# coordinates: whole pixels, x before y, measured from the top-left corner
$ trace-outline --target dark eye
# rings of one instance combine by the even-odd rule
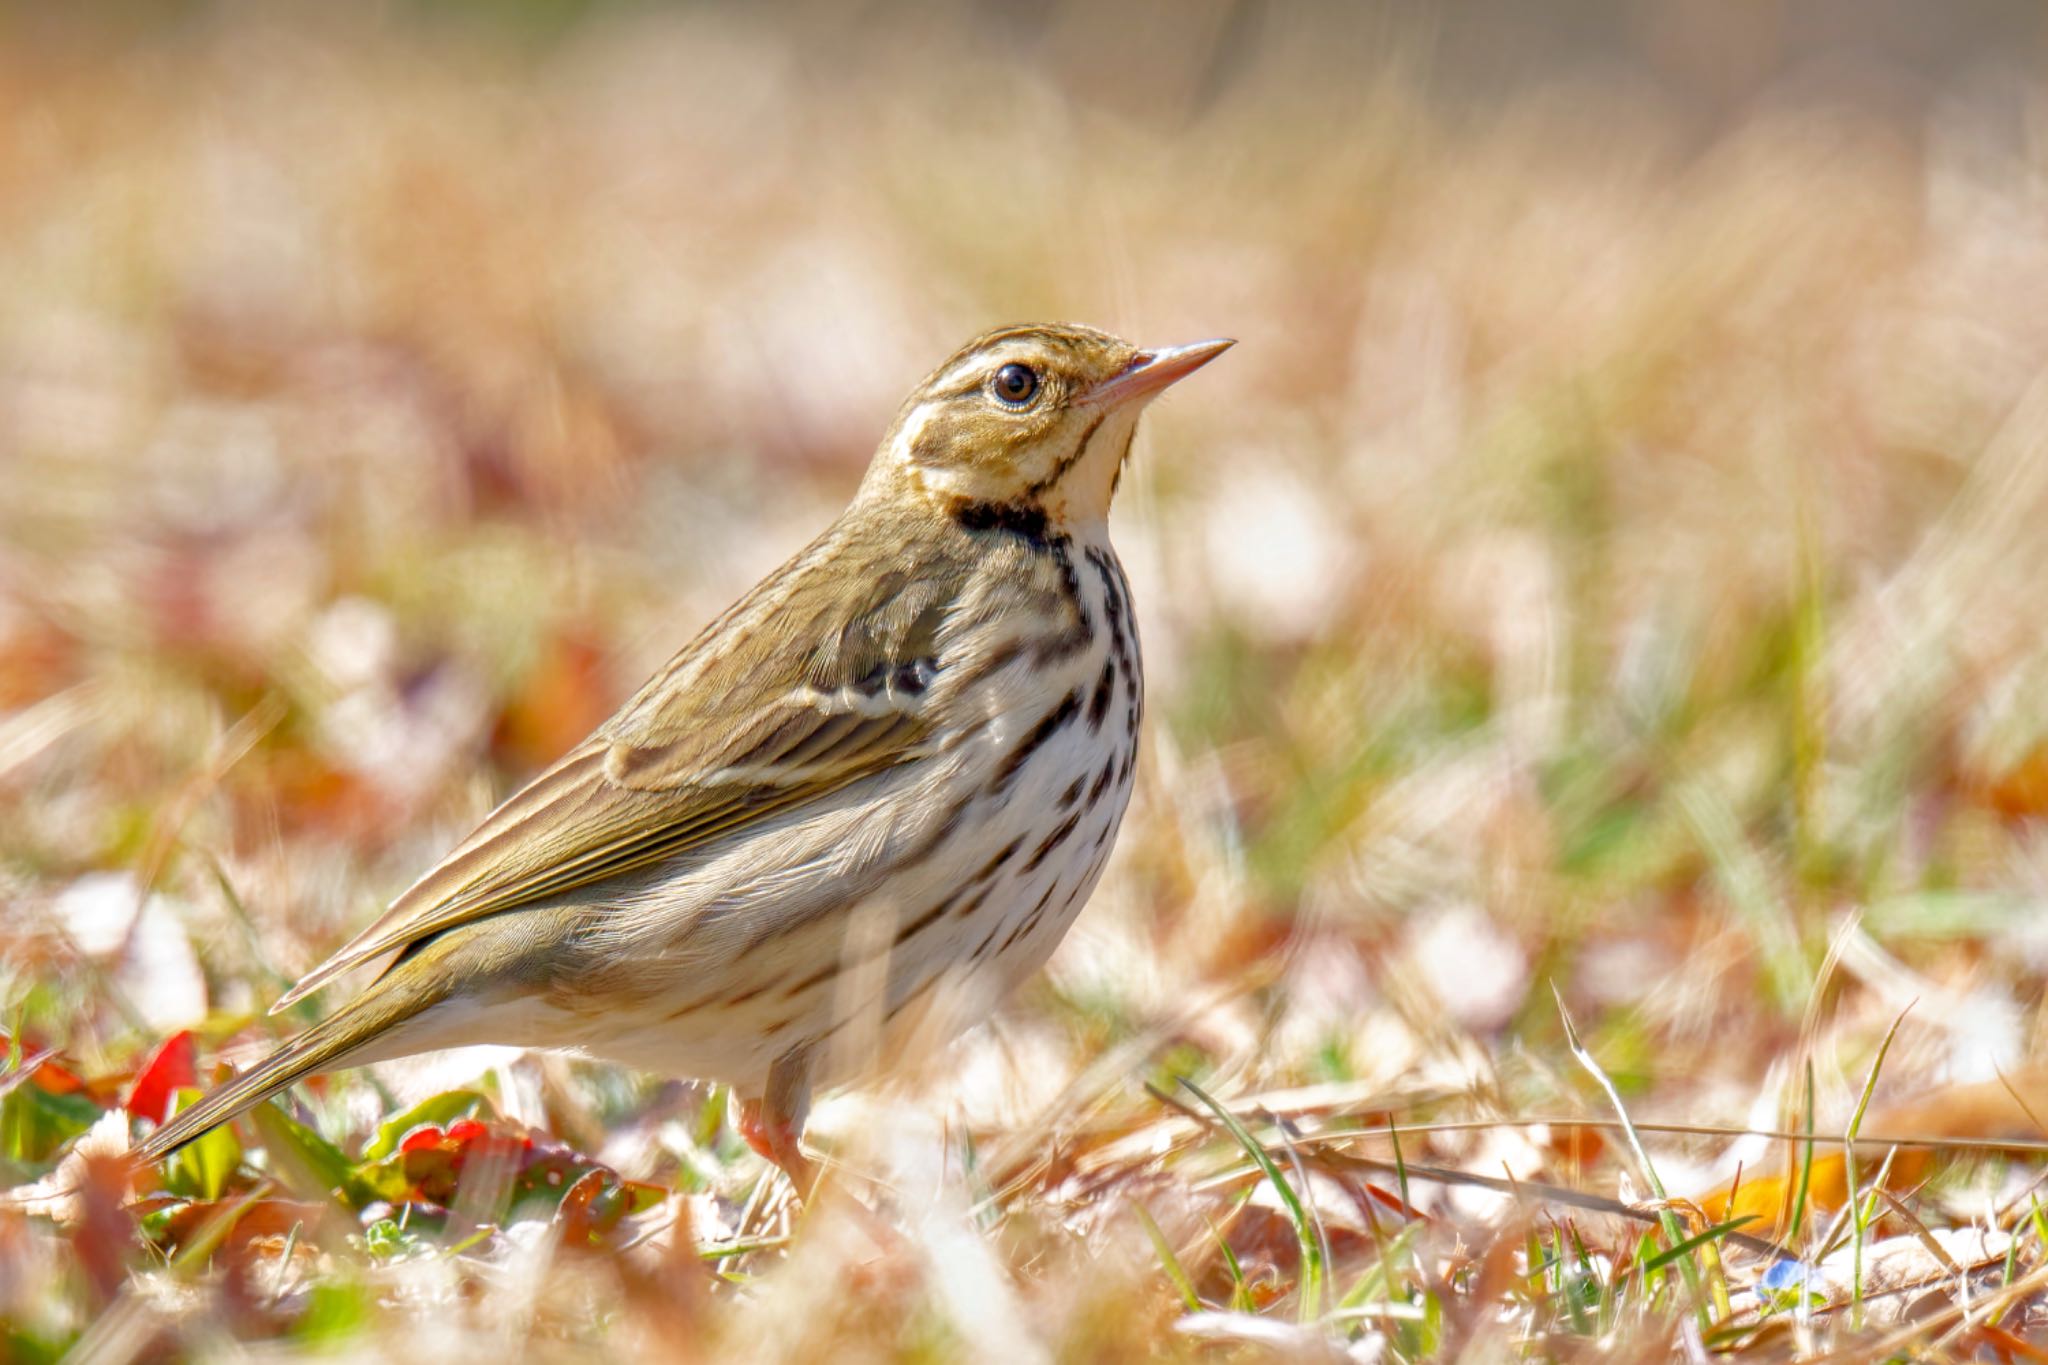
[[[993,377],[991,383],[994,394],[1002,402],[1015,406],[1021,406],[1030,401],[1039,389],[1040,381],[1038,374],[1030,367],[1020,363],[1010,363],[1000,368]]]

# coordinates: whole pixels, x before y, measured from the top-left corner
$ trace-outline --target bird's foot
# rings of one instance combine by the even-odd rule
[[[765,1113],[762,1100],[750,1099],[739,1102],[736,1126],[741,1136],[754,1151],[783,1171],[790,1179],[800,1199],[808,1201],[815,1187],[818,1175],[818,1166],[801,1152],[801,1123]]]

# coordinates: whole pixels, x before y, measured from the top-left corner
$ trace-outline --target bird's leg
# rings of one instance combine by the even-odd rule
[[[782,1170],[789,1177],[799,1197],[808,1202],[819,1174],[816,1164],[801,1152],[800,1141],[810,1102],[809,1050],[800,1048],[784,1054],[771,1066],[764,1098],[740,1102],[737,1128],[751,1148]]]
[[[810,1053],[805,1047],[784,1054],[771,1066],[763,1099],[739,1102],[737,1128],[751,1148],[787,1173],[809,1216],[816,1213],[827,1201],[843,1205],[848,1216],[891,1264],[902,1264],[905,1244],[901,1238],[865,1204],[838,1189],[818,1190],[819,1165],[804,1155],[799,1146],[810,1103],[811,1087]]]
[[[800,1128],[783,1118],[771,1116],[764,1100],[744,1100],[739,1103],[737,1126],[739,1133],[753,1150],[788,1175],[800,1197],[807,1198],[816,1178],[816,1165],[800,1151]]]

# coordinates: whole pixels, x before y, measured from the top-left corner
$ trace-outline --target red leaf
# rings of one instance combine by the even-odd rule
[[[443,1144],[444,1136],[442,1129],[436,1125],[428,1124],[420,1127],[407,1134],[400,1144],[399,1151],[405,1153],[439,1148]]]
[[[165,1121],[173,1097],[178,1089],[197,1086],[196,1046],[193,1034],[188,1030],[176,1033],[163,1042],[142,1068],[124,1105],[130,1117],[147,1118],[159,1123]]]

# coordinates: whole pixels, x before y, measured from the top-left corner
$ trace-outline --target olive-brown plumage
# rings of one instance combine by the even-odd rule
[[[935,370],[903,406],[849,508],[815,540],[712,623],[586,740],[501,805],[376,921],[278,1001],[289,1005],[353,968],[394,953],[395,961],[342,1008],[148,1136],[139,1151],[154,1160],[311,1072],[482,1041],[574,1050],[676,1074],[726,1080],[748,1101],[749,1138],[807,1185],[797,1141],[813,1084],[839,1079],[865,1060],[843,1043],[856,1022],[902,1028],[943,979],[994,998],[1043,962],[1091,891],[1111,847],[1133,778],[1143,682],[1129,589],[1107,538],[1108,509],[1143,403],[1230,343],[1145,351],[1087,327],[1008,327],[977,338]]]

